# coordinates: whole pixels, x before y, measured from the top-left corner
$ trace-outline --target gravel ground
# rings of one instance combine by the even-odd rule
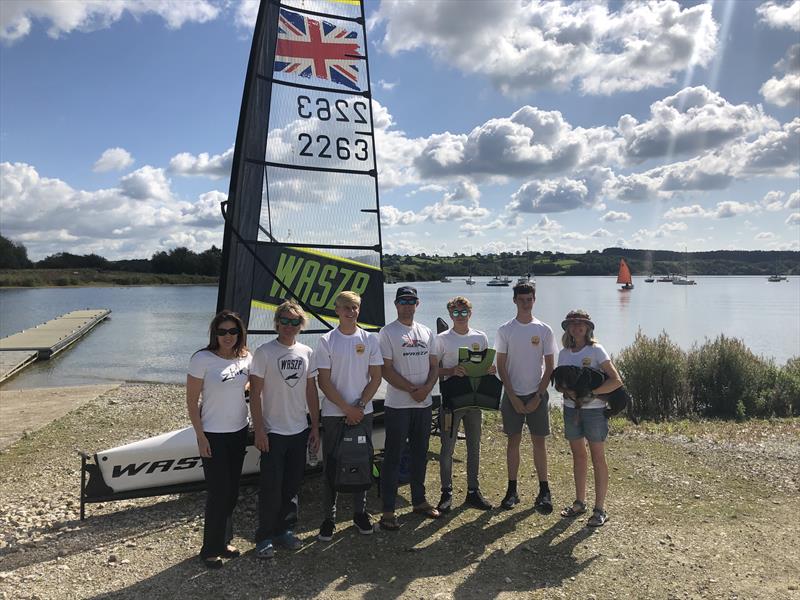
[[[408,487],[401,488],[400,532],[361,536],[349,524],[349,501],[340,502],[340,521],[332,544],[314,540],[320,520],[320,477],[308,476],[301,496],[301,520],[297,532],[306,545],[297,553],[281,552],[271,561],[258,561],[252,555],[256,497],[254,488],[243,488],[234,526],[244,555],[217,571],[207,572],[196,557],[202,537],[203,493],[88,505],[88,519],[79,522],[79,448],[94,452],[186,425],[182,386],[126,385],[86,404],[0,453],[0,598],[271,598],[275,597],[416,598],[800,598],[800,556],[797,517],[800,506],[800,419],[746,423],[688,422],[638,426],[615,420],[608,447],[611,481],[607,507],[612,520],[598,531],[585,527],[585,521],[538,516],[531,508],[536,489],[529,444],[525,442],[520,480],[521,504],[511,511],[479,512],[458,507],[444,519],[427,522],[410,513]],[[497,504],[505,488],[504,441],[494,414],[484,425],[481,478],[485,495]],[[549,443],[551,483],[557,508],[573,498],[570,457],[558,413],[553,413],[553,435]],[[465,492],[464,444],[457,444],[454,484],[457,501]],[[432,461],[428,470],[429,501],[438,499],[438,470]],[[372,491],[369,508],[377,514],[379,503]],[[438,451],[438,441],[431,441],[432,459]]]

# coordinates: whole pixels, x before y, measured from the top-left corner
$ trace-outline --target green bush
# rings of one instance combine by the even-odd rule
[[[633,398],[633,412],[641,418],[661,420],[673,417],[683,417],[692,412],[687,382],[687,360],[686,353],[670,340],[669,336],[663,331],[657,338],[649,338],[639,330],[632,345],[622,350],[615,362],[626,388]]]
[[[694,409],[699,413],[707,416],[742,419],[755,416],[769,416],[776,413],[773,393],[778,377],[778,370],[773,363],[752,353],[741,340],[721,335],[713,341],[708,341],[700,347],[693,348],[688,357],[689,384],[694,402]]]
[[[774,388],[772,401],[774,407],[774,411],[777,416],[785,416],[800,415],[800,357],[796,357],[787,361],[786,365],[778,371]]]

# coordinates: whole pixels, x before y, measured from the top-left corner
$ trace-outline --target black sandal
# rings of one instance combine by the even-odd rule
[[[399,525],[396,515],[390,516],[392,517],[382,516],[379,521],[379,525],[380,529],[388,531],[398,531],[400,528],[400,523]]]
[[[561,517],[566,518],[574,518],[579,516],[583,514],[587,511],[586,504],[581,501],[576,499],[573,504],[569,506],[564,508],[560,513]]]
[[[594,507],[592,516],[587,520],[587,526],[592,527],[599,527],[604,525],[609,519],[607,513],[601,508]]]
[[[209,569],[218,569],[223,566],[223,562],[220,556],[212,556],[210,557],[206,557],[202,558],[203,564]]]

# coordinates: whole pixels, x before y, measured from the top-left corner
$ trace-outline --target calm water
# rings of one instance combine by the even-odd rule
[[[6,336],[72,310],[87,308],[111,308],[113,316],[70,349],[53,359],[36,364],[4,384],[4,389],[126,381],[185,382],[185,370],[190,354],[207,343],[207,327],[216,305],[216,286],[163,286],[147,287],[17,289],[0,291],[0,336]],[[570,308],[584,307],[592,314],[598,338],[612,354],[631,344],[638,328],[651,337],[665,331],[683,348],[721,334],[741,338],[755,352],[783,362],[789,357],[800,355],[800,277],[791,277],[789,282],[769,283],[765,277],[695,277],[699,285],[686,287],[662,283],[649,284],[635,277],[636,290],[620,293],[612,277],[538,277],[534,314],[560,332],[560,321]],[[477,278],[478,285],[468,286],[459,278],[448,284],[433,282],[417,284],[422,303],[417,312],[418,320],[434,328],[436,316],[446,316],[446,301],[454,295],[465,294],[474,302],[473,326],[487,332],[491,342],[498,326],[515,315],[511,289],[485,287],[486,278]],[[386,319],[391,320],[395,314],[392,302],[397,285],[386,285]],[[251,347],[265,340],[251,339]]]

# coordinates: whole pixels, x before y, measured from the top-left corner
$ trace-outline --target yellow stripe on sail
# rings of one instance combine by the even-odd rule
[[[361,4],[361,0],[327,0],[325,1],[336,3],[347,4],[351,5],[358,6]]]
[[[279,306],[274,304],[255,300],[251,300],[251,307],[259,308],[273,311],[274,313]],[[357,325],[363,328],[380,328],[380,326],[372,324],[357,322]],[[325,320],[330,321],[338,325],[340,321],[338,318],[325,316]]]
[[[296,247],[291,247],[291,249],[301,252],[319,256],[330,259],[335,261],[349,263],[364,268],[381,271],[380,267],[360,262],[333,254],[320,251],[315,249]]]

